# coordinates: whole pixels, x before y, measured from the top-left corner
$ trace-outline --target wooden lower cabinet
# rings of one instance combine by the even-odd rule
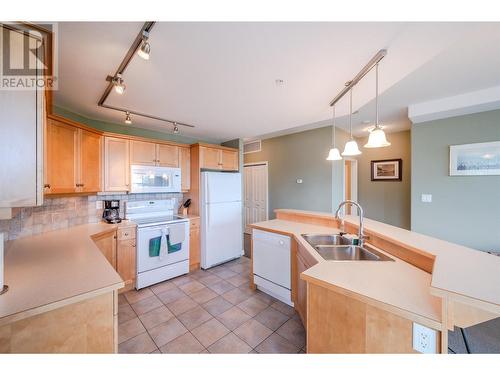
[[[136,230],[134,225],[129,227],[121,228],[117,230],[95,235],[92,238],[95,243],[109,262],[118,273],[125,283],[125,287],[119,290],[120,293],[135,288],[136,274]]]
[[[116,322],[117,318],[116,297],[115,291],[107,293],[36,315],[4,325],[0,325],[0,353],[115,353],[117,349],[117,341],[118,335]]]
[[[307,353],[416,353],[412,347],[412,336],[413,322],[410,320],[357,299],[312,283],[308,283]]]
[[[200,268],[201,259],[200,248],[200,218],[194,218],[190,220],[190,235],[189,242],[190,246],[189,253],[189,267],[190,271],[192,271]]]
[[[305,328],[307,324],[307,283],[300,278],[300,274],[316,264],[318,262],[313,258],[312,258],[305,248],[304,248],[295,241],[292,241],[291,271],[292,277],[292,299],[294,303],[294,306],[302,321]]]

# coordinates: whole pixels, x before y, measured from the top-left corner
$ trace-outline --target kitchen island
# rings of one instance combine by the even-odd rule
[[[0,353],[45,353],[49,352],[70,353],[112,353],[117,351],[117,308],[118,290],[126,285],[97,245],[108,235],[116,241],[116,230],[131,225],[125,221],[120,224],[108,224],[104,223],[86,224],[7,242],[5,254],[5,282],[9,287],[9,291],[0,297]]]
[[[368,245],[392,258],[395,261],[359,261],[349,262],[325,261],[301,234],[340,233],[339,223],[332,214],[294,210],[276,210],[277,219],[253,224],[252,228],[287,235],[293,239],[291,248],[292,300],[307,330],[307,352],[312,353],[338,353],[413,352],[413,322],[431,329],[436,333],[436,352],[447,352],[447,331],[455,326],[466,327],[500,316],[500,258],[485,253],[371,220],[365,218],[365,234],[369,236]],[[350,233],[357,233],[359,219],[355,216],[348,216],[342,229]]]

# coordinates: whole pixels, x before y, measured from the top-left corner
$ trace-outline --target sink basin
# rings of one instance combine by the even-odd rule
[[[303,234],[302,236],[312,247],[323,245],[351,245],[353,244],[351,239],[344,237],[341,234],[329,235]]]
[[[302,236],[318,253],[324,260],[339,261],[394,261],[393,259],[372,248],[369,249],[352,244],[352,240],[340,235],[317,235],[303,234]]]

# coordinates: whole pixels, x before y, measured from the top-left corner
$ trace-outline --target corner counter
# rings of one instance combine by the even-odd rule
[[[9,287],[9,291],[0,297],[0,352],[116,352],[117,332],[117,303],[118,289],[124,288],[124,282],[93,241],[93,237],[103,234],[116,232],[119,227],[130,226],[130,222],[119,224],[98,223],[82,225],[6,242],[5,261],[5,282]]]

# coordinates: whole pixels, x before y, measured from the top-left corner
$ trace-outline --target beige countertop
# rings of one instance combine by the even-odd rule
[[[6,242],[5,261],[5,282],[9,287],[9,291],[5,294],[0,296],[0,324],[20,319],[111,291],[124,287],[123,281],[94,243],[91,236],[108,231],[112,231],[119,227],[131,226],[130,222],[125,221],[120,224],[111,224],[101,223],[81,225]]]
[[[441,324],[441,299],[431,295],[429,289],[431,275],[389,254],[384,253],[396,261],[372,262],[340,262],[326,261],[302,238],[301,234],[339,233],[338,229],[328,227],[276,219],[252,224],[252,228],[272,231],[278,233],[292,235],[319,262],[302,274],[320,281],[367,298],[380,303],[418,315],[431,326],[439,328]]]

